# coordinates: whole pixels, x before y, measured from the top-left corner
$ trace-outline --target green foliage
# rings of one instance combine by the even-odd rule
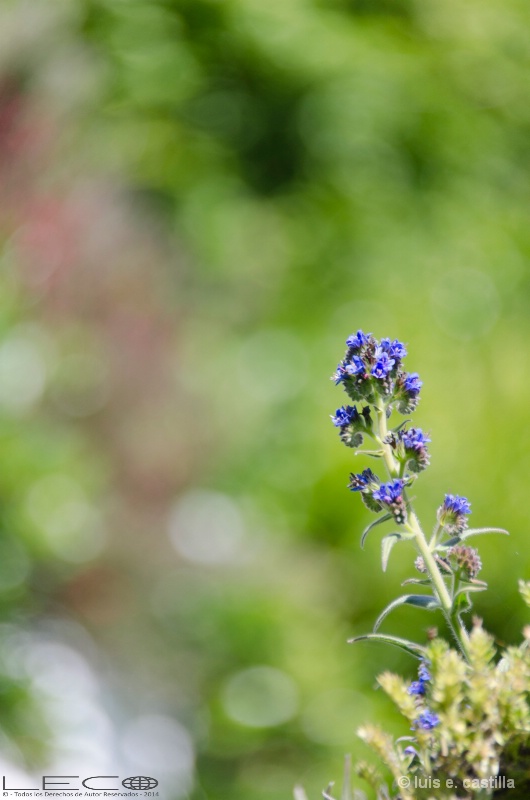
[[[150,392],[135,406],[136,391],[123,392],[113,410],[88,421],[85,431],[101,457],[100,475],[114,458],[120,486],[138,476],[122,507],[111,482],[104,478],[112,515],[113,556],[91,566],[131,577],[123,607],[106,596],[107,579],[93,582],[99,602],[118,619],[92,622],[92,636],[115,657],[138,697],[149,697],[156,682],[160,701],[191,729],[198,745],[198,780],[193,797],[280,800],[299,779],[313,795],[339,770],[336,751],[359,748],[353,733],[360,714],[393,726],[392,711],[371,688],[383,647],[344,648],[345,638],[367,629],[390,599],[375,546],[361,559],[353,549],[369,515],[336,492],[350,463],[337,457],[322,410],[334,402],[333,389],[320,381],[333,368],[337,329],[390,329],[413,346],[415,363],[426,383],[432,426],[433,481],[426,475],[418,512],[434,507],[442,482],[473,497],[477,525],[501,515],[513,539],[483,537],[485,576],[495,591],[477,594],[475,606],[499,639],[513,642],[524,620],[508,575],[530,576],[526,549],[528,452],[529,299],[530,293],[528,46],[529,5],[521,0],[478,2],[395,0],[44,0],[31,4],[11,0],[4,7],[18,9],[18,25],[4,24],[2,79],[22,76],[25,89],[48,114],[67,108],[56,127],[31,128],[35,107],[22,111],[23,128],[11,130],[2,116],[3,206],[13,246],[22,240],[27,220],[3,192],[17,181],[12,147],[28,140],[38,150],[38,176],[31,178],[31,159],[23,159],[22,183],[32,182],[38,198],[58,186],[67,193],[70,218],[85,220],[95,261],[84,265],[79,287],[96,298],[89,322],[105,349],[120,353],[125,341],[108,338],[130,317],[163,319],[163,339],[173,347],[162,388],[153,385],[142,343],[135,369]],[[59,468],[84,485],[85,450],[77,435],[84,424],[53,409],[6,422],[3,439],[6,548],[12,556],[21,542],[32,567],[23,591],[5,594],[6,618],[36,618],[70,602],[59,586],[77,569],[51,553],[49,537],[26,514],[22,499],[35,481]],[[220,491],[243,513],[247,535],[239,562],[204,568],[168,553],[164,525],[176,494],[196,488]],[[290,723],[255,730],[227,716],[222,690],[232,675],[261,662],[285,671],[299,686],[300,710]],[[82,190],[101,180],[113,195],[109,218],[121,213],[115,195],[131,197],[165,249],[166,276],[159,283],[151,256],[134,279],[142,248],[127,250],[131,230],[117,236],[117,251],[100,256],[99,245],[109,234]],[[6,337],[21,319],[42,325],[44,341],[64,314],[77,314],[70,292],[57,289],[48,303],[7,294]],[[423,639],[429,619],[412,609],[392,616],[397,635],[373,640]],[[410,663],[398,648],[387,649],[392,669],[405,673]],[[394,549],[387,569],[398,582],[407,578]],[[353,692],[354,703],[333,705],[325,692]],[[42,128],[53,142],[54,162],[44,166]],[[161,394],[178,415],[169,417],[155,402]],[[126,299],[121,286],[138,280],[139,291]],[[157,287],[148,309],[141,301],[150,286]],[[96,284],[97,261],[109,282]],[[76,597],[91,594],[81,580]],[[3,721],[15,703],[4,702]],[[70,238],[81,248],[77,227]],[[65,261],[78,264],[78,250]]]
[[[387,765],[399,787],[399,779],[410,779],[409,791],[399,789],[391,795],[396,798],[420,800],[434,796],[447,800],[458,798],[525,797],[530,787],[528,779],[528,749],[530,745],[530,705],[528,697],[530,678],[530,651],[526,638],[519,647],[510,647],[503,650],[497,660],[493,639],[477,621],[470,635],[469,663],[443,640],[437,638],[427,647],[426,656],[431,676],[425,695],[412,697],[408,692],[406,683],[396,675],[385,673],[377,680],[410,724],[425,708],[437,714],[440,723],[431,730],[416,729],[414,737],[404,737],[396,742],[380,730],[369,726],[360,728],[359,734]],[[415,753],[407,755],[405,747],[414,746]]]

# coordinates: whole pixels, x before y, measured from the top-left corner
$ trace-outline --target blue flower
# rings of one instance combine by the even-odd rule
[[[371,333],[365,335],[362,330],[358,330],[356,334],[352,334],[347,338],[346,343],[347,347],[353,349],[358,350],[367,343],[372,335]]]
[[[333,424],[337,427],[344,427],[359,419],[359,413],[357,410],[356,406],[349,406],[348,406],[337,409],[334,416],[330,414]]]
[[[337,385],[344,381],[349,377],[360,374],[365,373],[366,369],[362,359],[354,355],[350,361],[344,360],[339,363],[336,371],[331,379],[334,380],[336,385]]]
[[[393,481],[381,484],[372,494],[374,499],[385,505],[390,505],[401,502],[404,483],[404,479],[394,479]]]
[[[431,730],[439,724],[440,720],[437,714],[429,710],[426,710],[420,714],[418,718],[413,722],[413,727],[422,729],[423,730]]]
[[[419,379],[419,375],[416,373],[410,373],[405,377],[404,384],[404,388],[407,394],[412,397],[416,397],[419,393],[424,382]]]
[[[390,357],[394,359],[399,360],[403,359],[407,354],[407,350],[403,343],[396,339],[392,341],[388,338],[383,338],[381,341],[381,348],[388,353]]]
[[[396,362],[395,359],[391,358],[388,353],[378,347],[375,354],[377,360],[371,371],[373,376],[379,379],[384,379],[391,371]]]
[[[366,369],[364,363],[361,358],[357,356],[353,356],[350,362],[344,365],[344,369],[347,374],[351,376],[363,373],[367,370]]]
[[[414,427],[407,430],[403,430],[401,434],[401,439],[406,449],[417,451],[423,450],[426,444],[432,440],[419,428],[414,428]]]
[[[331,378],[335,383],[337,385],[344,381],[347,376],[344,366],[344,362],[339,362],[335,373]]]
[[[417,756],[418,754],[417,750],[412,746],[408,746],[404,749],[403,753],[406,755]]]
[[[368,490],[370,486],[378,485],[378,480],[371,469],[367,468],[360,474],[351,474],[349,488],[353,491],[359,491],[364,492]]]
[[[438,508],[437,517],[440,525],[449,533],[461,533],[467,528],[467,517],[471,512],[471,506],[467,498],[458,495],[446,494],[443,504]]]
[[[465,497],[451,494],[446,494],[442,508],[444,511],[459,515],[460,514],[471,514],[471,506],[469,501]]]
[[[387,483],[384,483],[372,490],[371,498],[382,507],[388,509],[392,514],[397,524],[404,524],[406,520],[406,507],[403,495],[403,489],[405,482],[403,479],[395,479]]]
[[[419,400],[419,394],[423,383],[420,379],[417,373],[409,373],[399,370],[396,381],[394,397],[397,402],[397,406],[400,413],[405,414],[411,413],[417,407]]]
[[[426,693],[426,685],[432,679],[425,661],[422,660],[418,668],[418,680],[411,683],[411,684],[407,692],[412,695],[424,696]]]

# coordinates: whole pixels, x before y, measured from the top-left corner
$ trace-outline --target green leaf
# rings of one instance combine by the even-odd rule
[[[479,535],[487,533],[498,533],[506,535],[510,535],[507,530],[500,528],[489,527],[485,527],[481,528],[468,529],[463,532],[460,537],[462,540],[467,538],[471,536]]]
[[[510,535],[507,530],[500,528],[485,527],[483,528],[479,528],[467,529],[460,534],[449,539],[439,544],[435,549],[438,550],[445,550],[453,546],[458,544],[467,538],[472,536],[481,535],[487,533],[498,533],[506,535]]]
[[[363,548],[367,536],[370,531],[376,526],[387,521],[392,518],[392,514],[387,513],[368,525],[364,530],[361,537],[361,548]]]
[[[392,428],[392,431],[396,433],[400,431],[406,424],[412,421],[409,417],[408,419],[406,419],[398,425],[396,427]]]
[[[425,657],[426,652],[426,648],[408,640],[398,637],[390,635],[377,633],[369,633],[349,639],[347,643],[354,643],[365,640],[380,642],[396,646],[404,650],[415,657]]]
[[[429,610],[433,610],[440,607],[438,600],[434,596],[426,595],[403,595],[393,601],[385,608],[376,621],[374,625],[373,631],[376,632],[382,622],[393,609],[401,605],[411,605]]]
[[[390,553],[394,545],[402,538],[400,533],[391,533],[383,538],[381,542],[382,552],[382,569],[384,573],[386,570]]]
[[[474,582],[467,583],[463,586],[460,587],[454,596],[455,598],[462,594],[466,594],[469,592],[478,592],[486,590],[488,588],[488,584],[483,581],[472,581]]]
[[[431,583],[430,579],[409,578],[402,582],[401,585],[404,586],[408,584],[423,585],[431,585]]]
[[[374,499],[371,492],[365,491],[361,491],[360,494],[362,501],[369,510],[373,512],[378,513],[382,510],[382,505],[378,501]]]
[[[439,544],[434,550],[439,551],[445,550],[461,542],[461,536],[456,536]]]

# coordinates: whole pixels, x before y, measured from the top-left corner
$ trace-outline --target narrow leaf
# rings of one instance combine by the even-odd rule
[[[403,595],[391,602],[383,611],[379,616],[374,625],[373,631],[376,632],[382,622],[391,611],[398,606],[406,604],[429,610],[432,610],[441,607],[438,601],[435,597],[428,595]]]
[[[431,585],[431,581],[429,579],[409,578],[402,582],[401,585],[404,586],[408,584],[423,585]]]
[[[446,541],[439,544],[438,546],[434,549],[438,551],[442,551],[454,546],[461,542],[461,536],[455,536]]]
[[[365,640],[381,642],[396,646],[404,650],[413,656],[423,658],[426,653],[426,648],[408,640],[398,637],[390,635],[377,633],[370,633],[368,634],[361,635],[348,640],[348,643],[354,643]]]
[[[361,537],[361,548],[363,548],[367,536],[370,531],[376,526],[382,523],[387,521],[392,518],[392,514],[387,513],[368,525],[364,530]]]
[[[466,594],[469,592],[478,592],[486,590],[488,587],[488,583],[481,581],[477,581],[472,583],[468,583],[460,588],[455,594],[455,598],[462,594]]]
[[[501,528],[485,527],[483,528],[478,528],[468,529],[464,531],[461,535],[460,539],[465,539],[471,536],[479,535],[487,533],[498,533],[506,535],[510,535],[508,531]]]
[[[405,419],[404,421],[399,424],[399,425],[392,429],[395,433],[399,432],[406,424],[412,421],[411,419]]]
[[[506,535],[510,533],[504,529],[485,527],[483,528],[478,528],[468,529],[457,535],[439,544],[436,548],[436,550],[445,550],[453,546],[458,544],[465,539],[472,536],[485,534],[486,533],[498,533]]]
[[[386,570],[390,553],[394,545],[403,537],[398,533],[393,533],[388,535],[383,538],[381,543],[382,551],[382,569],[384,573]]]

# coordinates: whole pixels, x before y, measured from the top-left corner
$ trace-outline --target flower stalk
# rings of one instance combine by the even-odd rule
[[[471,512],[470,502],[464,497],[448,493],[437,511],[433,534],[428,541],[406,491],[429,464],[430,458],[427,446],[430,439],[420,428],[406,426],[409,420],[390,428],[388,422],[394,410],[403,415],[410,415],[417,408],[422,382],[416,373],[407,373],[402,365],[407,352],[405,345],[397,340],[383,339],[379,341],[371,334],[359,331],[346,339],[347,350],[332,379],[345,390],[351,401],[365,403],[359,410],[356,405],[342,406],[332,416],[333,423],[339,430],[340,440],[357,454],[363,454],[382,461],[389,481],[382,481],[370,468],[350,476],[349,490],[359,493],[369,511],[384,514],[366,528],[361,540],[362,545],[368,532],[378,525],[391,521],[400,528],[382,539],[382,566],[386,570],[391,550],[400,541],[412,542],[418,555],[415,565],[426,578],[412,578],[405,582],[431,587],[432,595],[420,594],[403,595],[395,600],[381,613],[369,638],[396,643],[396,638],[377,633],[379,626],[389,613],[400,605],[411,605],[431,611],[437,609],[442,612],[449,629],[465,659],[470,659],[469,636],[461,615],[471,609],[470,593],[485,590],[486,584],[475,579],[481,565],[477,552],[463,543],[467,535],[490,532],[495,528],[468,530],[468,517]],[[379,449],[362,449],[366,437],[375,442]],[[404,640],[397,641],[412,653],[418,646]]]
[[[404,527],[413,535],[415,544],[423,560],[434,591],[442,609],[447,623],[458,645],[465,657],[469,659],[469,638],[463,623],[453,609],[453,601],[439,568],[433,556],[411,502],[407,501],[407,521]],[[402,477],[402,470],[393,455],[390,445],[385,443],[388,437],[387,416],[387,410],[383,401],[379,400],[376,406],[378,429],[377,439],[381,445],[385,465],[390,478]]]

